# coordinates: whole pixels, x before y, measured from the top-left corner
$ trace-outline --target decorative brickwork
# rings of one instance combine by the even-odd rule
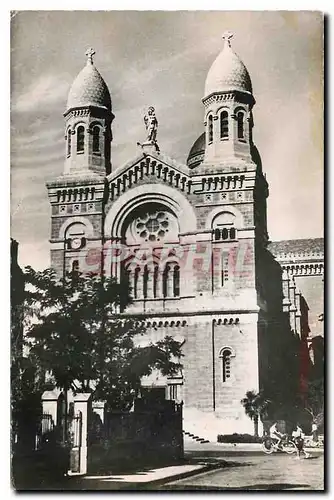
[[[304,290],[305,300],[316,301],[321,289],[319,283],[311,289],[297,280],[322,276],[323,264],[319,244],[311,255],[299,248],[299,256],[294,258],[298,245],[277,243],[268,246],[266,204],[268,185],[262,170],[261,160],[252,138],[254,100],[250,77],[244,65],[232,50],[228,37],[223,51],[217,58],[208,74],[204,99],[205,131],[192,147],[186,165],[177,162],[155,149],[143,145],[138,156],[111,172],[110,148],[112,115],[110,95],[105,83],[93,65],[91,51],[86,68],[79,74],[71,89],[65,114],[65,138],[67,142],[64,175],[48,184],[52,212],[51,231],[51,263],[59,274],[77,264],[81,272],[103,271],[119,280],[129,278],[134,302],[121,316],[135,315],[139,322],[144,322],[148,334],[137,342],[150,342],[170,334],[183,343],[183,372],[171,382],[157,373],[142,384],[166,387],[166,395],[184,399],[185,405],[185,427],[196,422],[210,433],[249,432],[253,429],[240,403],[247,390],[267,389],[282,397],[282,402],[295,398],[296,372],[293,365],[298,350],[297,339],[303,338],[305,327],[305,309],[298,285]],[[202,414],[210,420],[211,432],[203,425]],[[310,314],[312,329],[316,319]]]

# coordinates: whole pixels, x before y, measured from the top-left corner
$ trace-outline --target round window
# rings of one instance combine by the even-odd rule
[[[152,241],[150,242],[159,241],[163,238],[168,230],[169,225],[168,214],[164,212],[160,211],[157,214],[147,213],[137,218],[135,226],[137,234],[146,241]]]

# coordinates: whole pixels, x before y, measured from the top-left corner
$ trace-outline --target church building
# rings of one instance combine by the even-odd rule
[[[259,153],[253,141],[253,108],[255,104],[251,79],[246,67],[231,46],[232,34],[226,32],[222,50],[210,67],[204,85],[204,94],[197,99],[203,110],[203,132],[192,146],[186,164],[176,161],[165,154],[158,144],[158,123],[154,108],[149,106],[145,120],[147,135],[145,143],[138,143],[138,155],[122,166],[114,167],[111,156],[113,114],[111,97],[106,83],[95,66],[93,49],[87,50],[87,63],[71,85],[64,115],[65,138],[64,173],[47,184],[51,208],[51,265],[59,274],[78,269],[82,272],[100,270],[121,280],[130,279],[133,302],[121,315],[134,315],[145,322],[148,338],[153,342],[170,334],[182,343],[182,373],[172,379],[155,374],[142,381],[143,389],[162,397],[184,402],[184,429],[214,440],[218,433],[253,432],[253,426],[240,402],[248,390],[273,392],[283,401],[294,400],[301,379],[307,379],[311,336],[321,335],[317,318],[322,312],[323,240],[298,240],[271,243],[268,236],[266,202],[269,192]],[[306,353],[307,367],[300,360],[302,351]],[[304,322],[312,318],[312,329]]]

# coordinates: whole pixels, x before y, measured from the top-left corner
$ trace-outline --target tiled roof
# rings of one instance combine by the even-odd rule
[[[324,238],[315,238],[313,239],[305,239],[287,240],[271,242],[268,246],[268,250],[277,258],[283,259],[288,258],[316,257],[320,258],[324,256]]]
[[[85,106],[96,106],[111,109],[111,99],[108,87],[98,71],[93,64],[93,63],[88,60],[86,66],[81,71],[74,81],[69,92],[67,104],[67,109]]]
[[[232,49],[229,43],[225,43],[223,49],[213,63],[209,71],[206,79],[204,96],[207,96],[214,92],[231,91],[236,90],[244,92],[252,93],[252,86],[249,74],[244,64]]]

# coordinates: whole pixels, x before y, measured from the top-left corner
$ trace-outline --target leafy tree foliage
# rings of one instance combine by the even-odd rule
[[[55,385],[65,390],[71,389],[75,392],[89,392],[94,391],[96,398],[106,400],[110,410],[127,410],[131,407],[140,387],[140,380],[142,376],[151,374],[157,368],[164,375],[175,375],[181,368],[180,359],[182,355],[179,343],[171,337],[166,337],[154,344],[142,342],[145,331],[142,323],[134,318],[121,313],[131,301],[127,282],[117,283],[113,278],[101,277],[93,274],[83,275],[76,273],[69,274],[63,279],[58,279],[54,270],[48,269],[38,273],[28,266],[25,270],[26,281],[29,285],[26,294],[26,304],[27,308],[26,323],[29,338],[30,358],[53,378]]]
[[[257,393],[254,391],[247,391],[245,398],[242,399],[241,402],[245,410],[246,415],[254,422],[254,436],[258,436],[258,429],[259,419],[264,420],[262,419],[266,418],[271,401],[265,397],[262,392]]]
[[[306,404],[305,409],[311,416],[313,421],[319,426],[323,425],[324,413],[324,382],[322,378],[311,381],[309,381],[308,386],[308,391]]]

